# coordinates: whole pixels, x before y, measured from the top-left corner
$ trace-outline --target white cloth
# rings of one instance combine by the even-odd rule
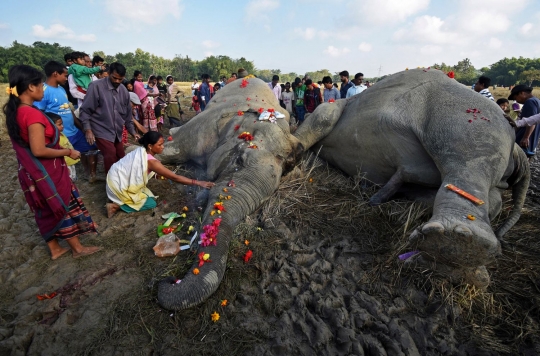
[[[106,190],[108,198],[115,203],[121,205],[126,204],[138,212],[146,201],[147,197],[154,197],[153,193],[146,187],[148,181],[155,173],[148,174],[148,155],[145,149],[141,147],[134,150],[121,159],[112,166],[107,175],[107,181]]]
[[[536,114],[527,118],[523,118],[519,120],[516,121],[516,126],[519,127],[531,126],[536,125],[540,123],[540,114]]]
[[[355,86],[353,82],[351,82],[352,86],[348,89],[346,96],[346,98],[348,98],[361,93],[362,92],[368,88],[362,84]]]
[[[68,77],[68,81],[69,87],[70,92],[74,98],[78,99],[78,107],[80,107],[85,97],[85,94],[81,92],[77,89],[77,85],[75,82],[72,74],[71,73]]]
[[[278,84],[277,83],[275,87],[272,87],[272,82],[268,83],[269,88],[272,90],[277,100],[279,101],[281,97],[282,90],[280,85]]]

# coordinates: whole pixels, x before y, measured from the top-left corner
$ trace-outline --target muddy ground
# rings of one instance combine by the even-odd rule
[[[0,355],[293,355],[453,355],[540,354],[540,246],[538,239],[540,212],[539,167],[534,165],[533,187],[521,220],[508,235],[502,256],[489,268],[493,282],[486,292],[467,286],[454,286],[424,268],[406,266],[398,262],[397,254],[408,251],[407,236],[413,228],[429,217],[425,208],[418,204],[394,202],[375,208],[367,207],[366,200],[372,192],[363,188],[358,179],[347,178],[309,155],[282,183],[278,193],[258,211],[237,228],[230,250],[227,272],[218,291],[200,306],[177,312],[164,311],[157,303],[157,282],[166,276],[183,276],[195,257],[194,252],[182,251],[176,257],[156,258],[152,249],[161,215],[188,206],[190,210],[182,229],[200,223],[193,197],[196,191],[164,181],[152,181],[149,187],[160,199],[156,211],[131,214],[119,213],[110,220],[105,215],[106,192],[103,180],[91,185],[82,177],[77,183],[85,204],[100,228],[100,234],[82,237],[83,244],[103,246],[103,252],[77,260],[68,255],[52,262],[24,199],[16,177],[16,159],[6,140],[2,139],[0,170],[3,178],[0,198]],[[254,252],[254,258],[246,265],[241,258],[248,248]],[[54,292],[58,295],[50,300],[38,300],[36,296]],[[212,323],[210,313],[220,313],[220,320]],[[183,174],[192,177],[193,171],[183,170]],[[225,298],[229,301],[226,307],[220,305]]]

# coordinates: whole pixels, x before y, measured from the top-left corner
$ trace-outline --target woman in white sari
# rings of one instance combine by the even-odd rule
[[[132,151],[112,166],[107,175],[107,183],[106,188],[108,197],[112,202],[106,204],[107,212],[108,217],[112,217],[118,210],[122,210],[128,213],[139,211],[148,210],[155,208],[157,204],[154,196],[150,190],[146,187],[149,179],[156,175],[164,179],[166,178],[179,183],[187,185],[197,185],[209,189],[215,185],[215,183],[203,181],[199,181],[176,174],[165,167],[153,156],[163,152],[164,146],[164,140],[161,133],[153,131],[149,131],[142,136],[138,142],[143,146]]]

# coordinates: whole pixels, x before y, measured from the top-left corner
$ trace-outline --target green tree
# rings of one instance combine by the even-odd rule
[[[522,72],[520,76],[522,79],[528,82],[528,86],[532,86],[533,82],[536,81],[540,81],[540,70],[538,69],[530,69],[532,70],[527,70]]]

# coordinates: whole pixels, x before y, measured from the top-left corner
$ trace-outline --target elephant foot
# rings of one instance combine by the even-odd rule
[[[410,236],[411,242],[433,260],[457,268],[475,268],[488,264],[494,260],[496,256],[500,254],[501,249],[500,244],[489,225],[479,219],[470,220],[465,217],[460,219],[453,217],[443,217],[439,215],[432,217],[430,221],[416,229]]]

